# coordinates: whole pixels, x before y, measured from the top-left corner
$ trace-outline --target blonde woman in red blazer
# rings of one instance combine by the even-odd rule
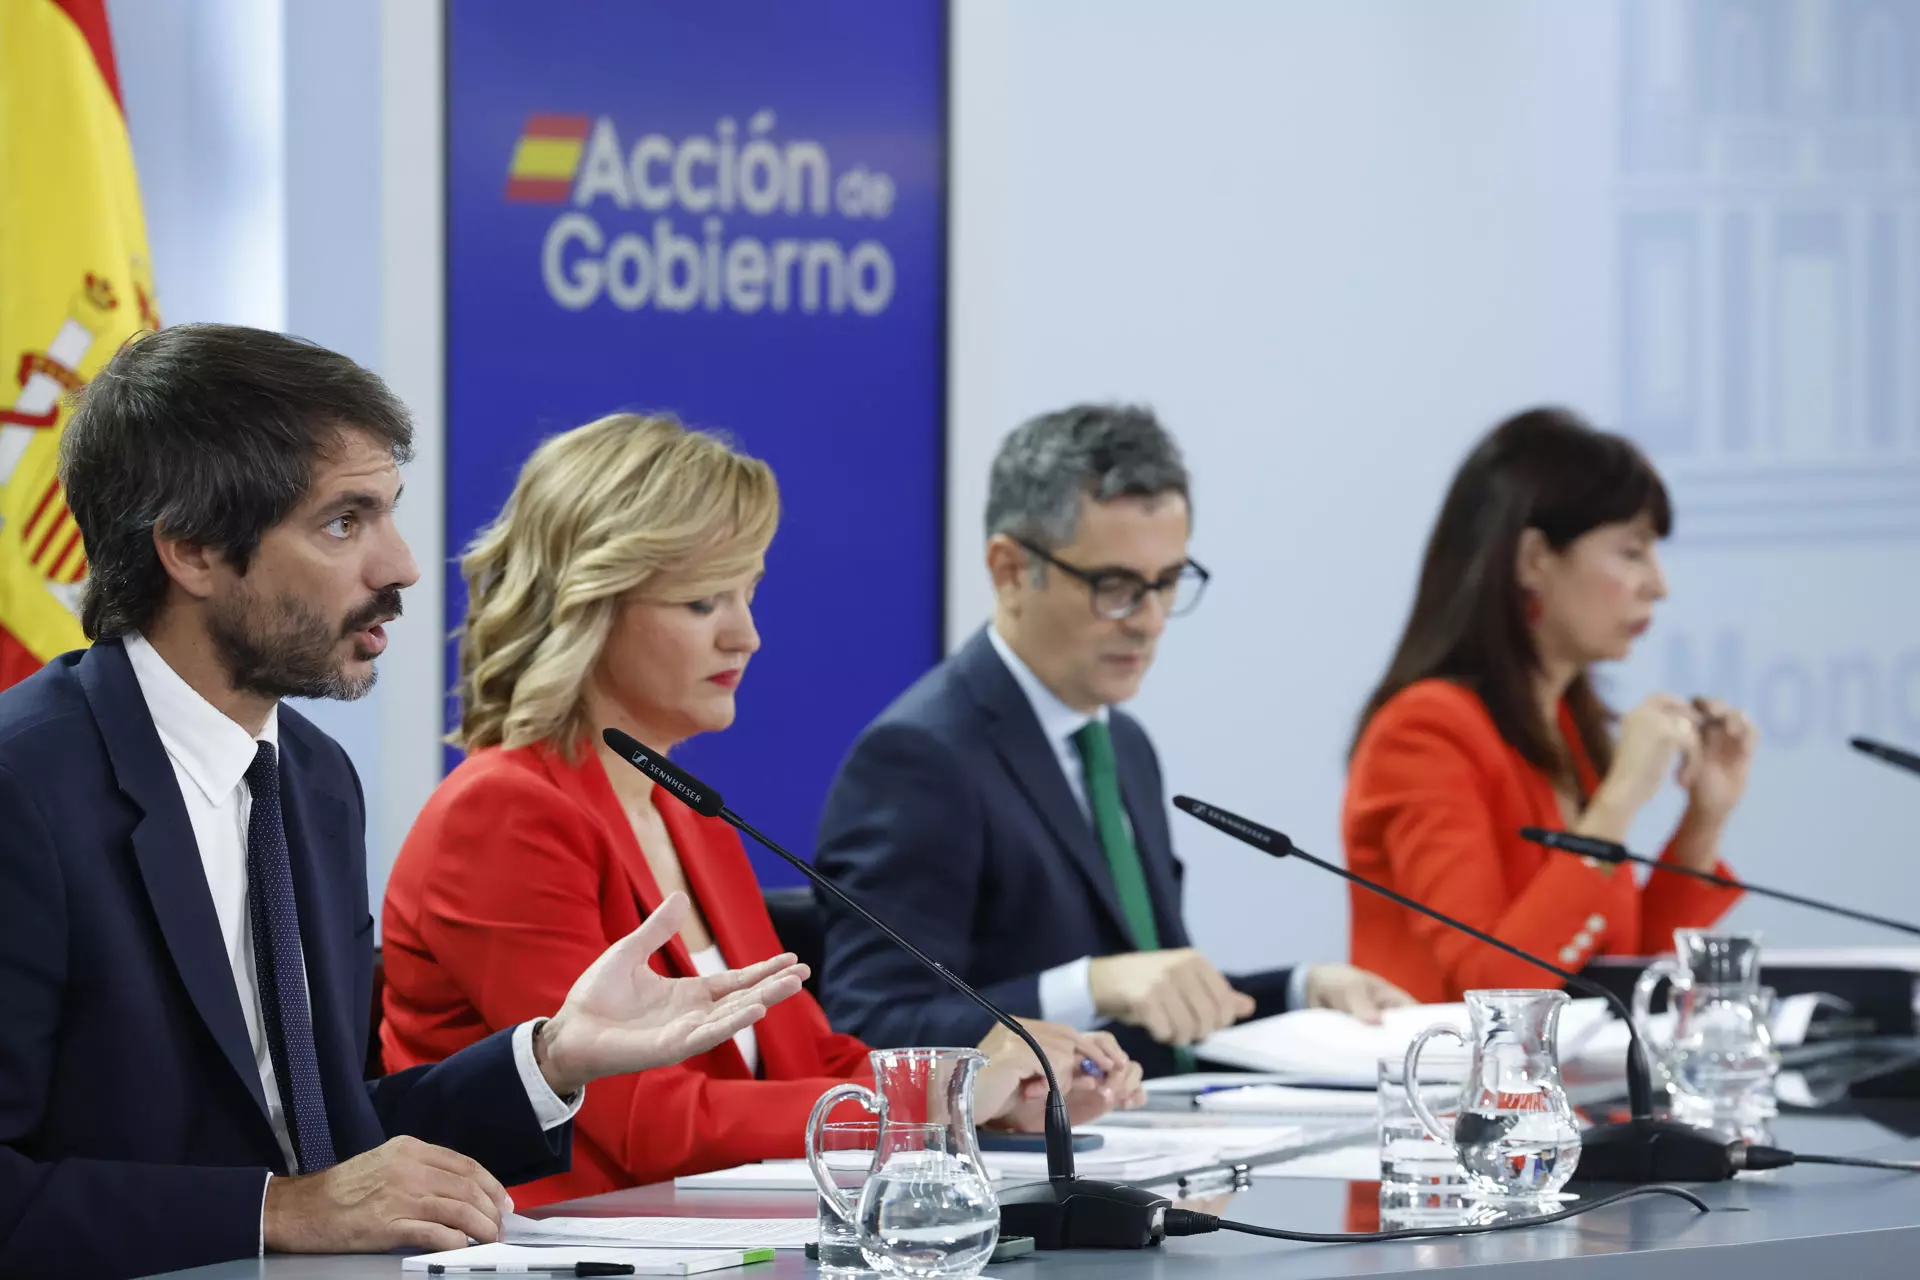
[[[406,840],[390,879],[383,917],[386,986],[382,1048],[390,1070],[436,1060],[553,1006],[590,962],[677,891],[692,899],[687,924],[655,964],[682,977],[781,953],[753,871],[732,828],[694,814],[600,745],[599,728],[612,725],[661,750],[732,723],[738,685],[760,643],[749,608],[779,513],[775,482],[766,465],[669,419],[614,415],[550,439],[531,457],[501,514],[464,559],[470,602],[460,646],[462,721],[454,739],[469,755],[432,796]],[[678,1065],[597,1082],[578,1113],[572,1170],[514,1190],[519,1205],[535,1205],[752,1161],[802,1155],[804,1121],[818,1096],[835,1081],[869,1078],[866,1045],[832,1030],[817,1003],[803,992],[731,1041]],[[1139,1101],[1139,1071],[1108,1035],[1035,1024],[1081,1119]],[[1038,1066],[1017,1039],[996,1029],[981,1046],[990,1054],[975,1106],[997,1124],[1040,1127]],[[1072,1072],[1083,1057],[1106,1069],[1106,1082]]]

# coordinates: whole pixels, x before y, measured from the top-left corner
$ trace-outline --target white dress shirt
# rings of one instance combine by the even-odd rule
[[[989,642],[1026,697],[1075,798],[1091,825],[1093,820],[1086,792],[1083,761],[1074,736],[1092,720],[1109,721],[1109,710],[1104,705],[1091,715],[1067,705],[1041,681],[1015,652],[994,625],[987,626]],[[1038,985],[1042,1019],[1088,1031],[1107,1021],[1099,1016],[1091,989],[1091,957],[1084,956],[1041,973]],[[1308,965],[1296,965],[1289,978],[1288,1005],[1292,1008],[1304,1007]]]
[[[248,830],[252,797],[244,778],[256,755],[258,741],[278,745],[277,705],[257,738],[203,699],[139,633],[126,636],[124,646],[137,682],[176,777],[219,923],[268,1109],[269,1122],[289,1170],[298,1166],[267,1042],[252,943],[247,874]],[[580,1109],[584,1090],[564,1101],[548,1086],[533,1056],[533,1037],[538,1021],[517,1026],[512,1040],[516,1065],[543,1130],[566,1122]]]

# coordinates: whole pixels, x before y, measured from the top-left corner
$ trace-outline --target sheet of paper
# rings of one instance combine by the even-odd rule
[[[1132,1124],[1111,1126],[1093,1125],[1080,1131],[1098,1133],[1104,1138],[1100,1148],[1075,1153],[1076,1171],[1085,1176],[1124,1181],[1149,1181],[1203,1166],[1229,1164],[1310,1142],[1320,1135],[1289,1123],[1197,1125],[1185,1114],[1164,1129]],[[814,1191],[815,1185],[805,1161],[771,1161],[676,1178],[675,1187],[688,1190]],[[1017,1183],[1045,1178],[1047,1170],[1044,1152],[990,1152],[983,1155],[989,1175],[998,1183]],[[1362,1097],[1372,1106],[1371,1094]]]
[[[676,1189],[690,1190],[813,1191],[817,1189],[805,1160],[770,1160],[762,1162],[677,1177],[674,1183]]]
[[[1199,1072],[1154,1078],[1144,1082],[1144,1087],[1149,1096],[1174,1096],[1195,1094],[1207,1089],[1262,1084],[1276,1084],[1299,1083],[1292,1074],[1244,1072]]]
[[[1380,1178],[1380,1166],[1377,1142],[1367,1141],[1313,1153],[1283,1161],[1256,1166],[1253,1171],[1255,1178],[1312,1178],[1357,1181],[1371,1181]]]
[[[1275,1118],[1327,1120],[1368,1119],[1377,1113],[1376,1091],[1352,1089],[1319,1089],[1282,1085],[1259,1085],[1205,1093],[1196,1099],[1196,1106],[1204,1112],[1227,1114],[1271,1116]]]
[[[1140,1182],[1207,1165],[1234,1163],[1259,1154],[1295,1146],[1303,1140],[1304,1130],[1291,1125],[1197,1127],[1189,1125],[1155,1128],[1131,1125],[1111,1126],[1089,1125],[1083,1131],[1102,1134],[1104,1141],[1100,1148],[1075,1154],[1076,1171],[1085,1176]],[[989,1169],[1000,1182],[1042,1178],[1047,1174],[1045,1153],[992,1152],[985,1156]]]
[[[762,1249],[684,1250],[593,1247],[552,1248],[493,1243],[405,1258],[402,1271],[425,1273],[433,1265],[464,1268],[485,1266],[507,1274],[534,1266],[566,1265],[581,1262],[608,1262],[632,1266],[636,1275],[691,1275],[741,1267],[752,1262],[770,1260],[772,1253]]]
[[[619,1218],[559,1217],[536,1219],[510,1213],[505,1224],[506,1241],[511,1244],[585,1246],[601,1245],[655,1248],[753,1248],[802,1249],[817,1238],[817,1224],[811,1204],[805,1217],[756,1219],[728,1218],[623,1217]]]

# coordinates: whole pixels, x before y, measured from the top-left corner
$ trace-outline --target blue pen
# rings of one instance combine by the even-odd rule
[[[1084,1057],[1079,1061],[1079,1070],[1081,1074],[1089,1076],[1098,1080],[1105,1080],[1106,1072],[1097,1065],[1092,1059]]]

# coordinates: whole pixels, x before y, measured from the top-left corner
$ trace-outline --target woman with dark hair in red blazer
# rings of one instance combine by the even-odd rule
[[[1619,734],[1589,675],[1593,663],[1624,658],[1667,592],[1655,547],[1673,523],[1667,491],[1649,462],[1631,443],[1558,410],[1541,409],[1508,420],[1482,439],[1454,479],[1428,546],[1410,619],[1386,675],[1365,706],[1351,757],[1342,828],[1350,868],[1563,967],[1578,969],[1596,954],[1652,954],[1668,949],[1674,928],[1710,925],[1738,899],[1738,892],[1655,871],[1642,886],[1633,872],[1542,849],[1519,838],[1524,824],[1620,841],[1675,766],[1689,804],[1662,857],[1678,865],[1730,874],[1718,860],[1722,829],[1745,787],[1756,735],[1746,715],[1712,698],[1654,694],[1619,720]],[[1457,999],[1465,989],[1556,985],[1542,970],[1357,888],[1352,891],[1352,960],[1426,1001]]]
[[[732,723],[736,689],[759,642],[749,607],[779,512],[774,479],[764,464],[669,419],[614,415],[549,440],[531,457],[502,513],[464,559],[471,603],[460,640],[463,762],[434,793],[407,838],[391,876],[383,915],[386,986],[382,1048],[389,1069],[439,1060],[490,1033],[553,1007],[589,962],[678,890],[692,899],[687,923],[657,964],[680,976],[711,972],[781,952],[752,869],[732,828],[656,794],[650,781],[599,743],[599,728],[614,725],[659,750]],[[835,1081],[870,1078],[866,1045],[832,1031],[817,1003],[803,992],[719,1048],[675,1066],[604,1080],[588,1089],[577,1121],[572,1171],[515,1190],[518,1203],[535,1205],[757,1160],[802,1155],[804,1122],[819,1095]],[[1139,1071],[1110,1036],[1033,1023],[1080,1119],[1139,1101]],[[979,1078],[976,1113],[994,1123],[1040,1128],[1044,1088],[1028,1049],[999,1028],[981,1045],[991,1059]],[[1106,1080],[1073,1073],[1084,1058],[1105,1070]]]

